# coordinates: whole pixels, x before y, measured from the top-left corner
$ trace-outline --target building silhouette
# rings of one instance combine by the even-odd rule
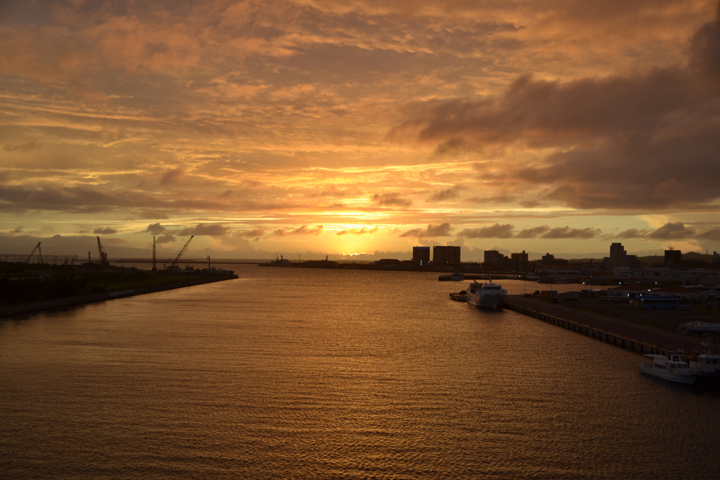
[[[674,265],[678,266],[682,264],[682,254],[680,250],[665,250],[664,255],[664,262],[666,266],[670,266]]]
[[[433,255],[432,264],[442,264],[455,265],[461,263],[461,248],[458,246],[433,246]]]
[[[413,265],[418,266],[424,266],[430,264],[430,247],[418,246],[413,247],[413,258],[412,256]]]

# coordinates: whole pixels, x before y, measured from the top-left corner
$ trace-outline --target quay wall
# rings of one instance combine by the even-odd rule
[[[640,354],[660,354],[668,356],[672,353],[668,349],[655,345],[637,340],[618,334],[552,315],[530,308],[510,303],[506,303],[505,308],[542,321],[609,344]]]
[[[197,279],[186,282],[171,284],[150,286],[116,291],[93,294],[67,298],[56,299],[19,305],[14,305],[0,308],[0,318],[29,314],[56,309],[76,306],[139,295],[164,291],[222,281],[229,280],[237,277],[237,275],[232,276],[226,275],[219,276],[216,278]]]

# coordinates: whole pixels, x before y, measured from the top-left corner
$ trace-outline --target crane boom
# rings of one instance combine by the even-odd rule
[[[175,258],[172,262],[170,268],[172,268],[176,266],[180,259],[190,243],[190,241],[195,237],[193,236],[195,235],[191,236]]]
[[[103,250],[99,236],[98,235],[97,240],[100,259],[100,265],[108,265],[107,254],[108,253]]]
[[[41,242],[38,242],[38,243],[27,257],[24,262],[24,263],[28,263],[31,258],[38,248],[40,248]]]

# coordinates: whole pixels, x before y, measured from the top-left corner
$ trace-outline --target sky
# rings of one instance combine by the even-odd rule
[[[620,241],[631,255],[661,254],[668,247],[684,251],[720,251],[720,3],[702,0],[607,0],[602,2],[506,0],[396,0],[194,1],[2,0],[0,8],[0,254],[29,252],[41,241],[44,255],[95,254],[98,235],[111,257],[150,256],[153,235],[162,255],[175,253],[194,235],[185,257],[264,258],[284,257],[347,259],[410,258],[413,246],[460,245],[463,260],[482,260],[484,250],[527,251],[533,259],[547,253],[564,258],[609,256],[609,244]]]

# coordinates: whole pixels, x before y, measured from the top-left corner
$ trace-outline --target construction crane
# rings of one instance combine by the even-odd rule
[[[175,258],[172,262],[169,268],[173,268],[176,267],[178,262],[190,243],[190,241],[194,238],[194,234],[193,236],[191,236]]]
[[[153,236],[153,253],[152,268],[152,272],[157,272],[156,263],[156,243],[155,236]]]
[[[42,263],[42,261],[41,242],[38,242],[38,243],[27,257],[24,262],[24,263],[28,263],[31,258],[36,251],[39,250],[38,256],[39,258],[39,262],[37,263]]]
[[[101,243],[99,236],[97,238],[98,247],[100,258],[100,263],[99,261],[100,266],[108,266],[109,264],[107,257],[107,252],[104,251],[102,246]]]

